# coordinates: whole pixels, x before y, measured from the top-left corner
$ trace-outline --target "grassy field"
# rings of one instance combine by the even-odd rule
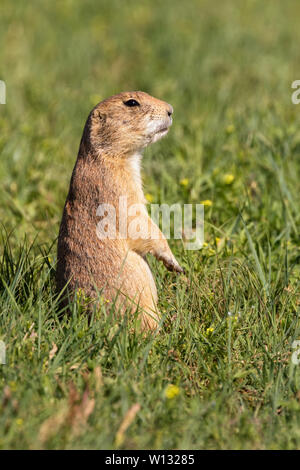
[[[0,274],[0,339],[7,344],[7,365],[0,365],[0,448],[99,449],[183,448],[198,449],[294,449],[300,447],[300,367],[291,362],[293,340],[300,339],[299,303],[300,141],[300,107],[291,103],[291,83],[300,77],[300,3],[296,0],[256,0],[213,2],[209,0],[72,1],[2,0],[0,22],[0,78],[7,86],[6,105],[0,105],[0,219],[1,223]],[[200,251],[186,251],[181,241],[170,241],[171,248],[186,271],[186,278],[167,272],[163,265],[149,258],[159,290],[159,306],[165,317],[160,334],[147,337],[132,333],[129,322],[113,326],[109,311],[100,311],[91,326],[75,302],[72,316],[59,321],[55,289],[56,242],[61,214],[85,119],[93,106],[100,100],[120,91],[141,89],[174,105],[174,124],[167,138],[145,151],[143,165],[144,191],[154,203],[205,203],[205,246]]]

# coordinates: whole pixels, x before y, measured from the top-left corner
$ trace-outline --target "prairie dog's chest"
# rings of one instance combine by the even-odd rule
[[[128,170],[131,175],[136,186],[142,189],[141,170],[141,155],[138,153],[136,153],[129,157],[128,162]]]
[[[126,163],[126,167],[130,181],[130,187],[132,188],[132,197],[135,194],[136,202],[144,204],[146,202],[144,197],[142,185],[141,170],[141,154],[136,153],[129,157]],[[128,194],[130,198],[131,194]]]

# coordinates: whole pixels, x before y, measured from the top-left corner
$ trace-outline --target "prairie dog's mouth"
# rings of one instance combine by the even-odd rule
[[[168,132],[169,128],[170,127],[164,126],[166,127],[162,127],[158,129],[155,133],[155,134],[166,133]]]
[[[172,124],[172,119],[168,119],[170,120],[164,120],[160,122],[154,121],[150,122],[148,126],[149,137],[151,138],[152,143],[153,143],[165,136],[168,132],[170,127]]]
[[[159,127],[152,135],[152,143],[153,143],[159,140],[164,137],[168,133],[169,129],[170,126],[164,126],[166,125]]]
[[[164,134],[168,132],[170,127],[171,127],[172,123],[172,119],[171,117],[170,122],[167,123],[165,122],[155,130],[155,134]]]

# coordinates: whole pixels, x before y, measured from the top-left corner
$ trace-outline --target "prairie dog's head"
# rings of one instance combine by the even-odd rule
[[[144,148],[148,145],[155,142],[166,135],[172,123],[172,117],[173,109],[171,105],[163,101],[157,99],[141,91],[124,92],[106,99],[98,104],[92,111],[89,116],[84,133],[84,138],[89,140],[89,143],[94,151],[105,151],[105,153],[110,153],[114,156],[131,154]]]

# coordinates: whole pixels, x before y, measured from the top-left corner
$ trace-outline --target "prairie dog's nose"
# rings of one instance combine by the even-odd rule
[[[169,104],[168,103],[167,109],[167,113],[170,118],[173,113],[173,107]]]

